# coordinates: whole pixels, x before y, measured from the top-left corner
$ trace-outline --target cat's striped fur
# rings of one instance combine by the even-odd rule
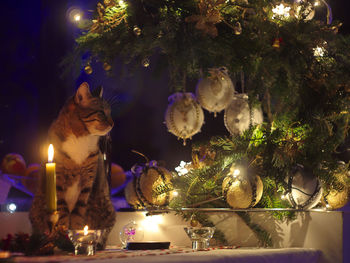
[[[99,144],[100,141],[105,139],[113,124],[108,103],[102,99],[102,91],[96,97],[91,94],[87,83],[83,83],[78,89],[75,95],[67,101],[61,110],[58,117],[52,124],[49,131],[49,142],[55,146],[57,208],[59,212],[59,219],[58,224],[63,225],[70,229],[82,229],[86,224],[91,229],[106,229],[108,233],[114,225],[115,219],[115,211],[111,201],[104,160],[106,156],[101,151]],[[30,212],[30,218],[34,231],[44,232],[49,229],[49,215],[46,210],[45,195],[44,178],[43,176],[33,201]]]

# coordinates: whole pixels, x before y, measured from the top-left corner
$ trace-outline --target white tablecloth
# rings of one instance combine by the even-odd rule
[[[159,253],[150,251],[148,255],[138,256],[131,256],[120,257],[120,252],[115,252],[115,258],[113,251],[110,251],[102,256],[102,257],[98,255],[89,257],[71,256],[28,257],[21,257],[15,258],[15,262],[24,262],[28,263],[37,262],[48,262],[52,263],[69,262],[75,263],[86,262],[95,263],[99,262],[108,263],[147,263],[168,262],[191,263],[198,262],[202,263],[206,262],[217,263],[318,263],[321,257],[321,253],[319,250],[310,248],[294,248],[276,249],[241,248],[237,249],[222,249],[206,251],[186,252],[182,253],[166,254],[166,250],[164,251],[164,255],[159,255]]]

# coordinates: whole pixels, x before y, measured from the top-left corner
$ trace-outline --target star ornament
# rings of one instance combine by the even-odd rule
[[[273,19],[277,17],[287,18],[291,17],[290,16],[291,7],[287,6],[285,6],[282,2],[280,5],[274,6],[276,7],[272,9],[273,15],[272,17]]]

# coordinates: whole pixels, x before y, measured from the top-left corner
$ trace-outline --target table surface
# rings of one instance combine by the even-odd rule
[[[173,248],[166,250],[129,251],[118,249],[110,249],[98,252],[95,256],[56,255],[41,257],[15,257],[14,262],[24,263],[39,262],[57,263],[64,262],[70,262],[74,263],[83,262],[100,262],[109,263],[113,262],[122,263],[142,263],[173,262],[189,263],[198,262],[202,263],[206,262],[223,263],[280,263],[315,263],[319,262],[321,255],[321,251],[316,249],[308,248],[282,248],[277,249],[269,248],[214,248],[204,251],[197,251],[187,248]]]

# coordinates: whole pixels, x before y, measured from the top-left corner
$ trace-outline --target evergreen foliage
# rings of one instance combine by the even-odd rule
[[[189,84],[207,74],[209,68],[225,66],[229,71],[234,83],[248,94],[251,107],[261,104],[264,114],[264,123],[250,128],[241,135],[213,138],[208,142],[193,147],[192,163],[188,174],[184,176],[175,176],[173,185],[182,192],[178,197],[173,199],[170,206],[175,208],[188,207],[210,208],[215,207],[229,207],[222,197],[222,183],[232,164],[244,165],[249,168],[249,172],[259,175],[263,179],[264,189],[263,196],[257,207],[272,208],[290,207],[289,203],[280,198],[287,188],[285,179],[296,164],[301,164],[319,178],[326,194],[332,190],[340,191],[349,186],[348,163],[343,164],[340,150],[348,134],[349,125],[350,71],[350,37],[338,33],[341,22],[331,20],[330,14],[326,17],[326,6],[317,7],[315,19],[307,20],[308,8],[313,8],[313,1],[285,1],[285,5],[292,8],[287,17],[274,14],[273,9],[282,1],[262,0],[180,0],[134,0],[124,1],[106,0],[97,6],[95,20],[84,22],[85,30],[77,40],[77,47],[71,59],[78,63],[77,58],[88,52],[89,56],[84,63],[97,59],[102,62],[110,63],[116,58],[120,59],[131,69],[142,65],[142,60],[148,58],[160,70],[167,69],[170,77],[169,91],[195,90]],[[264,245],[271,245],[268,234],[258,229],[256,233],[262,237]],[[293,214],[283,212],[274,214],[281,219],[287,217],[292,218]],[[257,229],[246,215],[239,214],[251,227]],[[244,71],[243,83],[235,80]]]

